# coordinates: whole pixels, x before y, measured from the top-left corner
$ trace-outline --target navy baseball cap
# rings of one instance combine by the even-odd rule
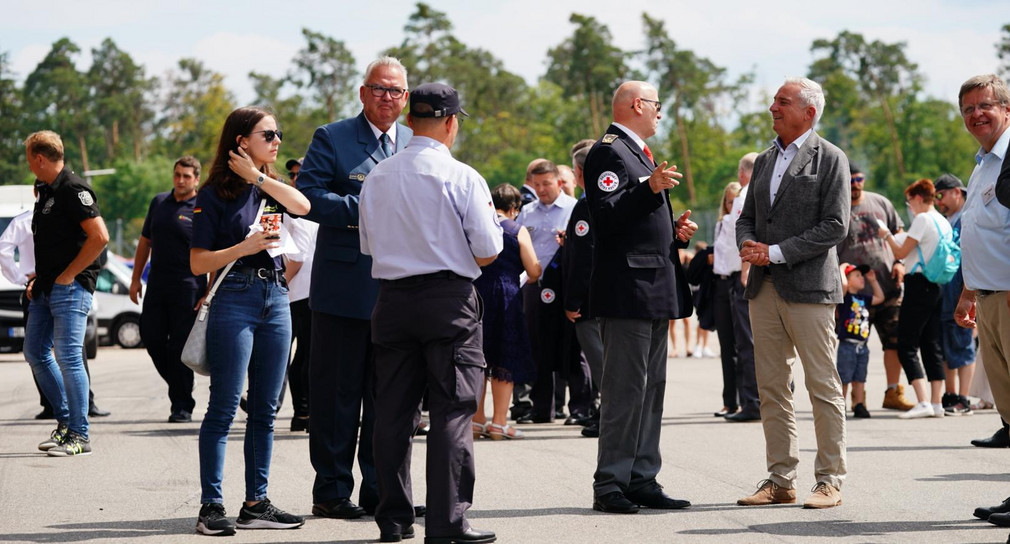
[[[442,118],[457,114],[468,117],[468,113],[461,108],[457,91],[453,88],[447,85],[439,83],[429,83],[420,85],[412,90],[409,95],[410,115],[417,118]],[[418,109],[417,105],[424,105]]]
[[[955,188],[957,188],[966,193],[966,188],[961,180],[952,174],[946,173],[937,178],[934,182],[934,189],[938,191]]]

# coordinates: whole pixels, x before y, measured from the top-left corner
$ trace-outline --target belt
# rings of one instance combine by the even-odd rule
[[[725,280],[734,279],[740,276],[740,271],[737,271],[733,272],[728,275],[716,274],[715,277],[721,280]]]
[[[407,285],[421,283],[427,281],[441,279],[455,279],[467,281],[472,281],[468,278],[450,271],[439,271],[432,273],[417,275],[396,279],[386,279],[380,280],[381,283],[389,285]]]
[[[281,282],[284,278],[282,270],[249,267],[245,266],[234,266],[230,272],[234,273],[236,272],[247,276],[253,279],[257,279],[269,280],[276,283]]]
[[[982,289],[977,289],[979,290],[976,290],[977,295],[981,297],[985,297],[996,293],[998,291]]]

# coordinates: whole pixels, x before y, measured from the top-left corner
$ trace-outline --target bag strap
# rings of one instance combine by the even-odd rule
[[[206,298],[202,305],[209,306],[218,288],[231,269],[237,261],[237,259],[228,264],[217,278]],[[264,197],[261,201],[256,218],[253,223],[254,226],[259,223],[265,207],[266,201]]]

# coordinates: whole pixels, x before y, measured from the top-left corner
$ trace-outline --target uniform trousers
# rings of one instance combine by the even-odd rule
[[[977,301],[977,322],[980,352],[996,406],[1004,421],[1010,421],[1010,310],[1007,306],[1007,291],[983,292],[979,291]]]
[[[291,393],[294,412],[294,417],[309,417],[309,370],[310,362],[312,313],[309,307],[308,298],[290,302],[290,310],[292,318],[292,336],[296,343],[296,348],[293,352],[291,362],[289,366],[287,378]]]
[[[548,303],[543,300],[543,288],[538,284],[529,284],[523,287],[523,304],[533,355],[537,368],[537,376],[530,393],[532,404],[531,416],[537,421],[545,421],[553,419],[555,404],[555,370],[561,371],[568,381],[571,397],[569,408],[571,414],[588,415],[592,404],[592,394],[588,365],[581,362],[578,351],[572,349],[572,343],[576,341],[573,327],[565,316],[560,298],[556,294]]]
[[[464,514],[472,504],[475,472],[471,423],[483,386],[486,363],[483,355],[480,301],[473,284],[463,277],[415,277],[382,282],[372,320],[372,335],[375,345],[375,420],[374,447],[380,499],[375,518],[382,533],[400,533],[414,522],[410,466],[413,434],[420,420],[420,401],[427,388],[430,429],[427,435],[427,511],[425,520],[426,536],[433,537],[455,535],[470,529]]]
[[[766,278],[758,293],[749,303],[754,342],[756,376],[760,397],[761,419],[766,441],[766,454],[769,477],[776,484],[786,488],[794,488],[799,464],[797,430],[792,391],[792,366],[797,353],[803,365],[806,385],[812,405],[817,447],[814,469],[817,482],[827,483],[839,489],[846,474],[845,443],[845,400],[842,395],[841,382],[834,362],[837,349],[837,339],[835,333],[834,304],[797,303],[787,301],[779,296],[770,277]]]
[[[601,384],[600,431],[597,468],[594,477],[594,495],[598,497],[617,491],[628,494],[650,487],[655,481],[662,463],[659,445],[667,375],[667,343],[668,319],[632,319],[600,318],[600,329],[604,352],[603,374]]]
[[[720,355],[722,371],[722,398],[723,406],[728,408],[730,412],[735,412],[740,404],[738,400],[736,378],[737,355],[731,299],[731,283],[735,280],[730,276],[720,276],[716,275],[713,301],[717,335],[720,347]]]
[[[149,286],[143,300],[140,329],[142,339],[156,369],[168,386],[168,394],[173,412],[180,411],[193,412],[195,405],[193,396],[194,374],[192,370],[181,362],[181,353],[196,317],[195,305],[202,293],[195,290],[168,287],[158,288]]]
[[[313,311],[309,374],[310,418],[310,434],[309,439],[310,459],[316,475],[313,487],[313,503],[318,504],[338,499],[350,498],[354,487],[353,467],[356,447],[358,463],[362,478],[359,494],[359,504],[368,509],[374,508],[378,501],[378,496],[372,447],[372,435],[374,424],[373,382],[374,370],[370,321],[344,317]]]
[[[758,411],[760,401],[755,373],[754,342],[749,312],[749,302],[745,296],[745,286],[740,282],[739,273],[731,274],[730,299],[730,307],[733,325],[736,355],[735,380],[740,407],[745,411]]]

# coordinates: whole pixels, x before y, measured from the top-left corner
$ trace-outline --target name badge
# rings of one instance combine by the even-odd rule
[[[991,184],[983,191],[982,196],[984,205],[987,206],[995,197],[995,184]]]
[[[640,183],[645,182],[647,182],[650,176],[643,176],[638,179],[638,180]]]

